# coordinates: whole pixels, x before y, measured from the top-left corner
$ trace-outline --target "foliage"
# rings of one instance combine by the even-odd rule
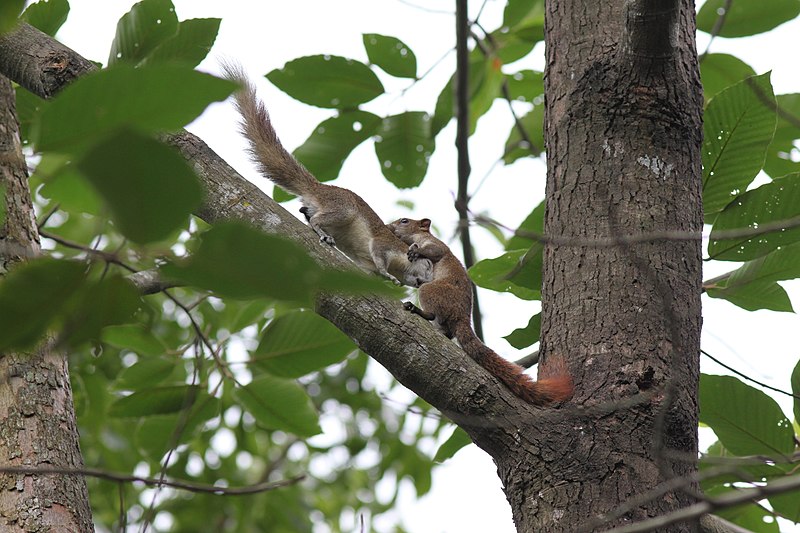
[[[0,284],[0,348],[27,348],[50,330],[72,350],[73,386],[86,464],[101,468],[237,486],[307,474],[304,484],[242,498],[180,494],[124,485],[128,524],[152,520],[157,513],[168,514],[173,531],[198,531],[223,522],[229,531],[307,531],[324,522],[335,532],[347,528],[346,516],[364,515],[368,522],[393,507],[402,482],[411,482],[420,496],[429,490],[434,462],[444,461],[470,442],[466,433],[446,423],[421,400],[400,406],[379,397],[367,371],[368,359],[340,332],[308,310],[318,290],[383,291],[384,283],[320,269],[293,244],[238,225],[222,224],[210,228],[190,215],[202,196],[191,167],[171,148],[158,141],[158,133],[180,129],[234,89],[231,83],[193,70],[214,45],[219,19],[179,20],[170,0],[142,0],[119,20],[106,67],[78,81],[48,103],[18,88],[18,109],[25,144],[43,156],[31,180],[51,254],[17,269]],[[800,277],[800,229],[754,233],[761,227],[798,221],[796,142],[800,137],[800,96],[774,95],[768,73],[759,75],[738,57],[711,53],[700,64],[706,100],[703,186],[706,221],[711,227],[708,258],[744,264],[705,285],[707,295],[747,309],[793,310],[779,282]],[[368,62],[321,53],[293,60],[267,74],[269,81],[295,99],[330,111],[294,154],[321,180],[333,180],[352,151],[372,138],[382,175],[399,189],[423,183],[438,135],[453,118],[453,77],[427,109],[391,114],[363,107],[385,93],[385,76],[419,81],[418,63],[430,63],[396,37],[368,33],[362,37]],[[470,57],[471,131],[497,99],[511,98],[519,120],[501,140],[505,165],[543,154],[543,73],[514,66],[543,39],[543,1],[508,0],[501,27],[480,34]],[[770,396],[732,377],[702,376],[701,418],[721,439],[704,456],[704,466],[744,455],[768,456],[769,461],[747,469],[756,481],[767,482],[789,474],[794,446],[792,424]],[[485,259],[469,269],[476,285],[531,301],[541,298],[544,203],[534,206],[498,257]],[[799,15],[798,2],[783,0],[770,10],[753,2],[734,2],[719,35],[734,37],[763,32]],[[110,529],[119,526],[119,494],[105,481],[92,480],[90,490],[96,522]],[[70,13],[67,0],[30,4],[21,17],[52,35]],[[186,286],[141,298],[123,276],[144,269],[157,269]],[[778,531],[764,507],[752,505],[723,513],[727,519],[757,531]],[[518,349],[534,346],[539,337],[539,314],[532,315],[526,327],[508,333],[507,340]],[[800,494],[769,498],[770,507],[785,518],[799,521]],[[712,32],[723,1],[706,1],[697,19],[701,31]],[[732,491],[740,480],[718,475],[702,482],[708,495]],[[0,12],[0,31],[11,26],[22,7],[11,1]],[[800,398],[800,363],[792,376],[792,393]],[[375,491],[383,478],[396,479],[388,493]],[[795,398],[795,428],[800,408]]]

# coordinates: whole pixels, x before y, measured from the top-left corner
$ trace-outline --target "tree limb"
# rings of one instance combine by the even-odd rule
[[[357,296],[338,294],[320,294],[316,311],[353,339],[359,347],[386,368],[403,384],[464,428],[479,446],[501,439],[513,447],[513,432],[506,431],[523,423],[528,424],[553,415],[552,410],[536,410],[515,396],[425,321],[404,311],[398,301],[376,296]],[[326,267],[342,269],[355,268],[351,262],[332,248],[321,245],[315,233],[240,175],[194,134],[182,132],[163,136],[166,142],[178,149],[192,166],[206,192],[204,201],[194,214],[210,224],[224,220],[243,221],[267,233],[287,238],[304,247],[311,257]],[[16,30],[0,37],[0,72],[41,97],[51,97],[77,77],[93,68],[87,60],[27,24],[21,24]],[[57,52],[59,72],[51,72],[56,67],[50,58]],[[21,54],[27,48],[38,53]]]

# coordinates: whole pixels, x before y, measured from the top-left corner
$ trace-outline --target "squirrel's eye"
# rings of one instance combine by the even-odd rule
[[[399,221],[403,224],[407,224],[409,221],[409,219],[405,218],[403,218]]]

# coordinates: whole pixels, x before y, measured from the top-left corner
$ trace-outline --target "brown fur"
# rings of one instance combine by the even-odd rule
[[[239,65],[224,64],[223,68],[227,77],[239,83],[242,87],[235,95],[236,106],[242,117],[241,130],[250,143],[250,152],[261,173],[282,188],[300,197],[304,206],[301,210],[311,227],[319,236],[321,241],[337,247],[364,270],[382,275],[397,283],[415,286],[430,279],[432,268],[430,263],[411,263],[406,256],[407,247],[388,229],[380,218],[362,198],[350,190],[321,183],[283,147],[273,127],[264,103],[257,98],[255,88],[247,79]]]
[[[515,394],[529,403],[539,406],[568,399],[573,393],[573,384],[564,359],[559,357],[548,357],[549,378],[535,381],[520,366],[506,360],[480,341],[471,326],[472,298],[472,284],[465,268],[445,244],[430,233],[430,219],[415,220],[403,218],[389,224],[390,229],[409,246],[409,258],[413,260],[418,257],[429,258],[433,263],[433,280],[420,286],[418,293],[422,309],[417,309],[410,303],[405,304],[407,308],[436,323],[448,338],[455,338],[467,354],[506,385]]]

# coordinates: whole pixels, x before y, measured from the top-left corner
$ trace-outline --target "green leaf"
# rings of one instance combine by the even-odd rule
[[[518,272],[523,258],[526,254],[526,250],[514,250],[506,253],[496,258],[479,261],[469,269],[469,275],[478,286],[500,292],[509,292],[524,300],[535,300],[540,299],[540,290],[533,290],[516,284],[509,280],[509,276],[513,273]]]
[[[25,5],[25,0],[3,0],[0,4],[0,34],[4,33],[14,28]]]
[[[435,455],[433,461],[437,463],[441,463],[454,456],[456,452],[470,444],[472,444],[472,440],[464,430],[456,426],[453,431],[450,437],[440,446]]]
[[[490,59],[484,61],[480,66],[482,73],[480,77],[480,82],[474,91],[470,91],[469,111],[470,135],[474,133],[479,119],[490,109],[496,98],[501,97],[501,88],[505,78],[501,69],[503,65],[498,59]]]
[[[277,87],[292,97],[307,104],[328,108],[350,109],[372,100],[384,92],[383,86],[373,71],[366,64],[339,56],[323,55],[301,57],[289,62],[281,69],[277,69],[267,74],[267,78]]]
[[[40,258],[17,266],[0,283],[0,352],[13,348],[27,348],[42,338],[48,327],[57,317],[68,300],[83,287],[87,268],[85,263],[45,258]]]
[[[218,416],[220,411],[220,401],[216,398],[200,392],[190,411],[176,414],[147,416],[140,421],[136,430],[135,439],[136,446],[155,461],[159,461],[170,448],[178,444],[187,442],[202,429],[204,423]],[[178,441],[173,443],[174,436],[180,428],[180,433]]]
[[[387,73],[393,76],[405,78],[416,78],[416,56],[404,42],[394,37],[375,34],[363,34],[363,42],[370,62],[379,67]]]
[[[249,226],[239,223],[218,223],[202,235],[200,245],[189,261],[183,264],[167,264],[162,267],[163,272],[169,277],[234,298],[249,299],[266,297],[295,302],[311,304],[312,296],[323,289],[356,292],[385,292],[392,290],[377,277],[369,277],[353,272],[323,270],[297,245],[284,239],[267,235]]]
[[[168,378],[178,363],[178,359],[154,358],[141,360],[120,372],[116,382],[117,388],[122,389],[133,390],[145,388],[156,384]]]
[[[516,33],[522,37],[535,42],[543,39],[544,13],[544,0],[509,0],[506,5],[503,16],[503,26],[510,28]]]
[[[112,44],[108,61],[109,66],[116,63],[125,62],[135,64],[142,60],[161,43],[175,35],[178,30],[178,20],[171,0],[143,0],[133,6],[129,12],[122,16],[118,22],[115,37]]]
[[[66,20],[70,9],[70,7],[67,0],[39,0],[41,1],[29,5],[22,15],[22,18],[32,26],[53,37]]]
[[[727,54],[707,54],[703,58],[700,64],[701,81],[703,86],[704,98],[707,103],[714,96],[723,90],[734,84],[752,76],[757,75],[754,70],[740,59],[734,56]]]
[[[429,114],[422,112],[406,112],[398,115],[387,117],[382,122],[378,132],[379,139],[375,143],[375,151],[380,162],[383,175],[398,188],[410,188],[418,186],[424,177],[428,167],[428,161],[435,147],[435,143],[431,130],[431,120]]]
[[[263,376],[242,387],[235,389],[234,396],[241,406],[252,414],[258,423],[268,428],[287,431],[300,437],[310,437],[321,432],[319,425],[317,412],[303,388],[293,381],[270,376]]]
[[[141,389],[127,396],[121,397],[111,404],[108,414],[113,417],[135,417],[174,413],[192,406],[197,399],[200,388],[195,385],[175,385],[177,386],[159,387]]]
[[[164,355],[167,350],[166,345],[149,330],[138,324],[127,324],[125,325],[110,326],[103,331],[102,337],[102,341],[118,348],[129,350],[141,356],[155,357],[156,356]]]
[[[305,142],[294,151],[294,155],[319,181],[328,181],[337,177],[345,160],[356,147],[375,133],[381,123],[380,117],[364,111],[345,111],[320,123]]]
[[[775,512],[780,516],[786,519],[796,523],[800,522],[800,494],[797,490],[787,493],[771,496],[769,498],[770,505]]]
[[[537,105],[530,112],[520,118],[520,124],[514,124],[506,141],[503,156],[504,163],[508,165],[523,157],[537,157],[543,153],[544,149],[544,105]],[[528,141],[523,138],[520,128],[521,126],[524,130]]]
[[[756,282],[779,281],[800,278],[800,243],[795,243],[790,245],[779,247],[774,251],[757,259],[744,263],[741,267],[733,271],[723,283],[722,288],[730,289]]]
[[[492,59],[497,59],[503,64],[507,64],[512,63],[526,56],[531,52],[537,41],[536,39],[530,39],[530,33],[527,31],[520,33],[510,31],[508,27],[503,27],[492,32],[481,40],[481,46],[488,51]]]
[[[164,40],[142,61],[142,65],[148,65],[153,63],[178,62],[190,67],[195,67],[205,59],[214,43],[218,34],[221,19],[215,18],[205,18],[203,19],[190,19],[179,22],[176,34]]]
[[[518,328],[508,335],[504,337],[515,349],[522,349],[528,347],[539,341],[541,322],[541,314],[537,313],[531,317],[528,324],[523,328]]]
[[[543,105],[544,89],[543,73],[538,71],[530,70],[522,70],[512,74],[504,76],[508,86],[510,99],[518,101],[526,101],[538,105]]]
[[[535,241],[518,233],[522,232],[526,232],[542,234],[543,232],[545,207],[545,202],[543,199],[524,220],[515,233],[507,242],[505,248],[506,251],[517,250],[531,247]]]
[[[792,305],[787,293],[778,283],[769,281],[764,282],[758,281],[727,289],[709,289],[705,292],[711,297],[724,299],[744,309],[751,311],[765,309],[782,312],[793,312]]]
[[[45,100],[18,85],[15,90],[16,98],[16,107],[20,131],[20,139],[23,145],[28,145],[31,141],[31,132],[36,117],[45,103]]]
[[[70,308],[61,332],[61,340],[66,340],[70,345],[75,346],[85,341],[98,338],[101,330],[106,326],[124,323],[129,321],[142,305],[138,292],[134,286],[118,274],[107,274],[97,281],[85,287],[80,293],[76,294],[76,300]]]
[[[33,135],[38,150],[64,151],[84,147],[119,128],[129,126],[152,132],[176,130],[193,120],[212,102],[224,100],[235,88],[235,84],[191,69],[183,65],[162,64],[139,68],[123,65],[94,72],[80,78],[71,84],[54,99],[44,105]]]
[[[707,218],[720,211],[736,197],[743,192],[763,166],[766,150],[772,139],[776,124],[773,93],[768,74],[751,77],[724,90],[710,101],[705,112],[704,125],[704,140],[702,150],[703,172],[703,195],[704,211]]]
[[[793,174],[766,184],[742,194],[727,206],[717,217],[710,233],[708,251],[710,258],[719,260],[746,261],[760,257],[780,247],[800,240],[800,228],[782,229],[752,237],[743,237],[721,240],[717,237],[721,231],[732,231],[758,228],[770,224],[780,224],[800,217],[800,174]]]
[[[453,75],[442,90],[437,100],[431,126],[431,134],[433,138],[445,127],[454,116],[455,110],[455,104],[454,83],[455,75]],[[479,90],[483,85],[485,75],[487,71],[486,60],[481,54],[471,54],[469,60],[469,96],[471,103],[477,94]],[[485,104],[485,98],[488,92],[485,92],[482,100]],[[478,117],[473,117],[473,125]]]
[[[773,399],[761,391],[747,385],[733,377],[702,374],[700,381],[700,421],[710,426],[726,449],[739,456],[756,455],[779,456],[791,454],[794,449],[794,433],[791,424]]]
[[[85,213],[95,215],[100,214],[102,209],[102,199],[92,186],[70,162],[56,170],[55,176],[47,180],[38,192],[44,197],[58,203],[61,208],[70,213]],[[38,173],[41,165],[37,169]],[[49,157],[45,154],[44,158]]]
[[[800,359],[796,364],[791,375],[791,380],[792,392],[795,397],[793,400],[793,406],[794,418],[796,422],[800,423]]]
[[[134,132],[123,130],[91,149],[77,164],[78,168],[92,184],[109,206],[114,220],[122,233],[136,243],[147,243],[161,239],[188,222],[189,215],[199,204],[202,198],[202,190],[193,171],[183,157],[173,149],[157,141]]]
[[[297,378],[335,363],[339,362],[356,349],[352,341],[328,321],[309,311],[296,311],[274,319],[263,333],[261,341],[253,356],[259,367],[278,377]]]
[[[796,0],[771,0],[768,6],[756,1],[738,1],[730,3],[730,8],[725,15],[724,23],[717,34],[722,37],[740,37],[758,34],[771,30],[781,24],[797,17],[800,12],[800,2]],[[725,0],[707,0],[697,14],[697,29],[710,34],[725,5]]]
[[[774,179],[792,173],[800,172],[800,162],[794,160],[798,154],[798,150],[795,145],[795,140],[800,139],[800,128],[797,124],[797,117],[800,117],[800,93],[780,95],[776,97],[778,108],[778,120],[774,137],[768,149],[764,167],[764,171]]]

